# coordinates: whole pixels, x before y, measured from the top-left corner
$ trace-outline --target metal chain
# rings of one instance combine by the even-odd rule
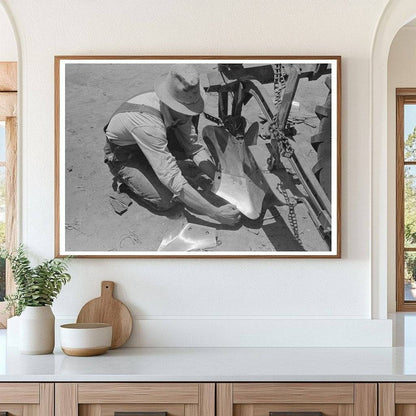
[[[281,186],[279,183],[278,188],[280,192],[281,192],[285,199],[287,205],[289,209],[288,216],[288,220],[290,225],[292,229],[293,234],[297,242],[300,246],[301,247],[303,247],[303,244],[301,238],[300,240],[299,232],[298,223],[295,210],[296,203],[293,203],[290,198],[288,194],[286,189]]]
[[[272,138],[276,141],[278,154],[282,157],[290,158],[294,155],[294,150],[285,134],[279,127],[278,111],[283,99],[283,93],[286,87],[285,71],[282,64],[272,65],[274,74],[274,97],[273,101],[275,106],[276,111],[269,126],[269,131]],[[286,189],[279,184],[278,189],[282,194],[289,209],[288,216],[288,220],[294,236],[298,244],[303,247],[302,241],[300,238],[297,218],[295,210],[296,203],[292,202],[288,194]],[[269,165],[276,162],[272,158],[269,162]]]
[[[279,155],[283,157],[289,158],[293,156],[294,151],[288,139],[282,130],[279,126],[278,110],[282,102],[283,98],[283,93],[286,87],[286,74],[284,68],[282,64],[277,64],[272,66],[273,67],[274,77],[273,84],[274,82],[274,96],[273,100],[276,110],[276,112],[273,117],[272,121],[269,126],[269,131],[272,137],[275,141],[277,145],[277,150]]]
[[[281,104],[283,96],[283,92],[286,86],[285,77],[285,73],[282,64],[275,64],[277,65],[273,65],[274,79],[274,97],[273,102],[276,109]]]
[[[219,126],[223,126],[223,123],[221,119],[213,116],[205,112],[203,112],[204,115],[206,119],[218,125]]]

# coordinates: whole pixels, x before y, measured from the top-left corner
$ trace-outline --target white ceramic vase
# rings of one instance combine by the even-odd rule
[[[55,330],[55,318],[50,306],[27,306],[25,308],[20,316],[19,323],[19,351],[23,354],[47,354],[52,353],[54,349],[55,337],[54,328]]]

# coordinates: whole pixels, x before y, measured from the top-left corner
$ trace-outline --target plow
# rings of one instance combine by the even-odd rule
[[[217,70],[208,73],[205,92],[217,96],[217,115],[203,113],[212,124],[205,126],[202,131],[202,136],[215,162],[217,170],[212,191],[225,200],[233,204],[250,220],[261,220],[267,208],[285,206],[291,231],[301,250],[303,246],[296,210],[300,208],[307,214],[321,239],[330,251],[332,236],[331,190],[333,185],[331,157],[331,69],[329,64],[278,63],[266,65],[218,64]],[[294,116],[295,99],[301,79],[307,82],[320,80],[327,90],[326,98],[315,106],[316,133],[308,138],[298,134],[298,124],[309,122],[304,118]],[[316,162],[312,167],[304,153],[301,143],[305,140],[309,143]],[[245,113],[248,105],[253,106],[253,101],[259,108],[258,120],[249,120]]]

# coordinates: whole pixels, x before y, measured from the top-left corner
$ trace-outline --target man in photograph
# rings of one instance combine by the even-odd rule
[[[121,105],[113,115],[105,128],[107,142],[105,148],[105,160],[116,180],[126,186],[131,194],[150,208],[160,212],[167,211],[179,201],[192,210],[208,216],[222,224],[233,226],[240,221],[240,213],[234,205],[226,204],[219,207],[213,205],[192,186],[182,172],[173,153],[175,149],[181,151],[187,159],[192,159],[196,166],[205,174],[214,179],[216,169],[206,148],[198,136],[192,119],[204,111],[204,92],[200,85],[199,74],[193,65],[174,65],[167,75],[159,76],[154,85],[154,91],[137,95]]]

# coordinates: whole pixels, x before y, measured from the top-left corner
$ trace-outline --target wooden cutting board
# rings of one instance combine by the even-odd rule
[[[77,317],[77,323],[107,323],[112,325],[112,339],[111,350],[122,346],[127,341],[131,334],[132,330],[132,317],[127,307],[120,301],[114,298],[113,294],[115,283],[111,281],[103,281],[101,284],[101,296],[90,301],[83,306]]]

